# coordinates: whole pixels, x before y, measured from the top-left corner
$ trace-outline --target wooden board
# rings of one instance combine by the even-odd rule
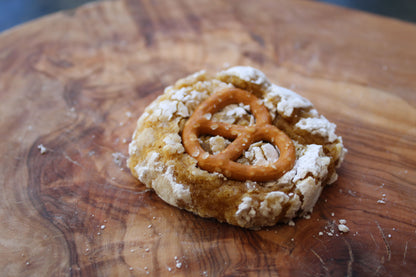
[[[3,276],[138,276],[149,274],[156,276],[416,276],[416,25],[307,1],[165,1],[127,0],[95,3],[72,11],[51,15],[0,34],[0,183],[0,266]],[[245,230],[199,217],[167,205],[130,175],[125,165],[128,145],[136,120],[146,106],[178,78],[202,69],[215,72],[225,65],[252,65],[265,72],[272,81],[292,89],[311,100],[328,119],[336,123],[349,151],[335,184],[325,189],[310,218],[296,220],[296,226],[279,225],[259,231]],[[342,235],[337,229],[339,219],[346,219],[350,232]]]

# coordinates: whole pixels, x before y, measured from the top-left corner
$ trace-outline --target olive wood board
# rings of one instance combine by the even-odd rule
[[[2,276],[339,276],[416,276],[416,26],[409,23],[310,1],[207,1],[168,1],[127,0],[97,2],[73,10],[53,14],[0,33],[0,221],[0,267]],[[310,100],[325,117],[337,124],[337,134],[342,136],[348,153],[339,173],[339,181],[325,188],[310,217],[297,219],[294,226],[280,224],[260,230],[247,230],[197,216],[166,204],[131,175],[126,165],[128,146],[137,120],[146,106],[179,78],[203,69],[213,74],[228,65],[250,65],[263,71],[271,81],[295,91]],[[336,229],[340,219],[345,219],[350,232],[344,234]]]

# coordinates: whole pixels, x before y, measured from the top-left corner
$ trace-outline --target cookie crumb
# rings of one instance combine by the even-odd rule
[[[181,269],[183,264],[182,263],[177,256],[174,257],[176,264],[176,268]]]
[[[340,219],[339,222],[340,224],[344,224],[344,225],[348,222],[344,219]]]
[[[350,229],[344,224],[339,224],[338,226],[338,230],[344,233],[346,233],[350,231]]]
[[[126,158],[122,153],[118,152],[114,153],[112,153],[113,161],[117,166],[122,167],[122,163]]]
[[[46,153],[47,152],[47,148],[42,144],[40,144],[36,147],[40,150],[40,152],[42,155]]]

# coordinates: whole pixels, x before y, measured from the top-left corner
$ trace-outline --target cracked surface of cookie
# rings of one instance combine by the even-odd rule
[[[319,114],[310,101],[291,91],[271,83],[261,71],[251,67],[236,66],[211,76],[203,70],[179,80],[173,85],[165,89],[164,93],[148,106],[139,119],[130,144],[128,165],[133,175],[148,187],[154,190],[163,200],[172,205],[192,212],[200,216],[215,218],[220,221],[247,228],[255,228],[274,225],[279,222],[288,222],[296,217],[305,215],[311,212],[325,185],[332,183],[337,179],[336,169],[341,165],[346,152],[341,138],[335,134],[335,125]],[[198,166],[198,161],[184,149],[182,134],[186,123],[198,106],[217,91],[232,88],[245,90],[255,95],[268,111],[273,125],[284,132],[292,141],[296,154],[296,159],[291,169],[275,180],[267,181],[239,180],[228,178],[218,172],[209,172]],[[255,166],[266,166],[279,160],[280,150],[271,141],[257,141],[249,146],[236,161],[242,165]],[[250,106],[243,103],[233,103],[216,112],[203,114],[207,120],[244,126],[254,126],[256,121]],[[197,139],[206,155],[218,154],[232,144],[233,140],[219,135],[201,134]]]

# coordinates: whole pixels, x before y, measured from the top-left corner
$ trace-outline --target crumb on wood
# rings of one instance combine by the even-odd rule
[[[40,144],[36,147],[40,150],[40,152],[42,155],[46,153],[47,152],[47,148],[42,144]]]
[[[338,226],[338,230],[344,233],[346,233],[350,231],[349,227],[344,224],[339,224]]]

